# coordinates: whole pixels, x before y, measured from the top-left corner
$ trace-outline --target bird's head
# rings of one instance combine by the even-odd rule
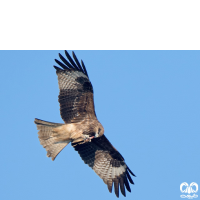
[[[98,125],[97,130],[95,134],[95,138],[100,137],[104,134],[104,129],[102,125],[100,123],[99,126]]]

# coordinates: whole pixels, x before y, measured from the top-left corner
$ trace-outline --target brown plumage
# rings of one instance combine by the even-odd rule
[[[134,184],[131,178],[130,174],[135,176],[126,164],[121,154],[116,150],[105,136],[104,133],[104,128],[98,120],[95,114],[93,96],[93,88],[88,76],[85,66],[82,60],[80,64],[73,51],[72,53],[74,61],[70,56],[66,50],[65,52],[68,62],[60,53],[59,56],[62,62],[55,60],[62,68],[55,67],[58,78],[60,92],[59,96],[60,110],[61,116],[65,124],[57,123],[53,123],[37,119],[35,119],[35,122],[39,131],[38,133],[40,142],[47,151],[47,156],[52,158],[53,161],[64,147],[71,143],[74,148],[79,154],[85,163],[89,165],[104,182],[108,186],[108,190],[112,193],[112,186],[114,182],[115,195],[119,198],[119,187],[123,195],[126,196],[125,187],[130,193],[131,191],[129,183]]]

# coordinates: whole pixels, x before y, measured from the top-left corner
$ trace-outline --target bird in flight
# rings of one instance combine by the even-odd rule
[[[88,164],[103,181],[107,185],[109,192],[112,192],[112,188],[114,184],[115,195],[119,198],[119,187],[123,196],[126,196],[125,187],[130,193],[131,191],[129,183],[134,184],[130,174],[135,176],[126,164],[123,157],[104,135],[104,128],[98,120],[94,108],[93,91],[93,87],[89,79],[88,73],[82,60],[81,61],[81,65],[74,52],[72,52],[73,60],[66,50],[65,51],[66,58],[59,54],[61,61],[55,59],[56,62],[61,68],[54,66],[58,79],[60,94],[59,92],[60,113],[64,123],[54,123],[41,120],[36,118],[34,122],[37,126],[40,143],[47,151],[47,156],[54,160],[59,153],[70,143],[79,154],[85,164]]]

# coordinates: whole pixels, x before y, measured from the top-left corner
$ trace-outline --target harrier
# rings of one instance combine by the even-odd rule
[[[65,123],[54,123],[45,121],[38,119],[34,121],[37,126],[40,143],[47,150],[47,156],[52,158],[53,161],[62,150],[62,149],[70,143],[79,154],[83,161],[90,166],[108,187],[108,191],[112,192],[113,182],[116,196],[119,197],[119,187],[123,196],[126,196],[125,187],[130,193],[131,191],[129,183],[134,184],[130,174],[135,176],[126,164],[122,156],[111,144],[104,134],[104,128],[98,120],[95,113],[93,95],[93,87],[89,79],[88,73],[82,60],[80,64],[74,52],[72,52],[73,60],[65,50],[66,60],[60,53],[59,56],[62,62],[55,59],[56,63],[62,68],[55,66],[60,91],[59,95],[60,113],[62,118]]]

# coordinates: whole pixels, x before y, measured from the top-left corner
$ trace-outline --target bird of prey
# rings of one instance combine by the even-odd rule
[[[104,128],[98,120],[94,108],[93,91],[93,87],[89,79],[88,73],[82,60],[81,61],[81,65],[74,52],[72,52],[73,60],[66,50],[65,52],[66,58],[59,54],[61,61],[55,59],[56,62],[61,68],[54,66],[58,79],[60,94],[59,92],[60,113],[62,118],[65,123],[54,123],[41,120],[36,118],[34,122],[37,126],[40,143],[47,151],[47,156],[52,158],[53,161],[62,150],[62,149],[70,143],[79,154],[83,161],[90,166],[108,187],[109,192],[112,192],[113,182],[116,196],[119,197],[119,187],[123,196],[126,196],[125,187],[130,193],[131,191],[129,183],[134,184],[130,174],[135,176],[126,164],[122,156],[109,141],[104,134]]]

